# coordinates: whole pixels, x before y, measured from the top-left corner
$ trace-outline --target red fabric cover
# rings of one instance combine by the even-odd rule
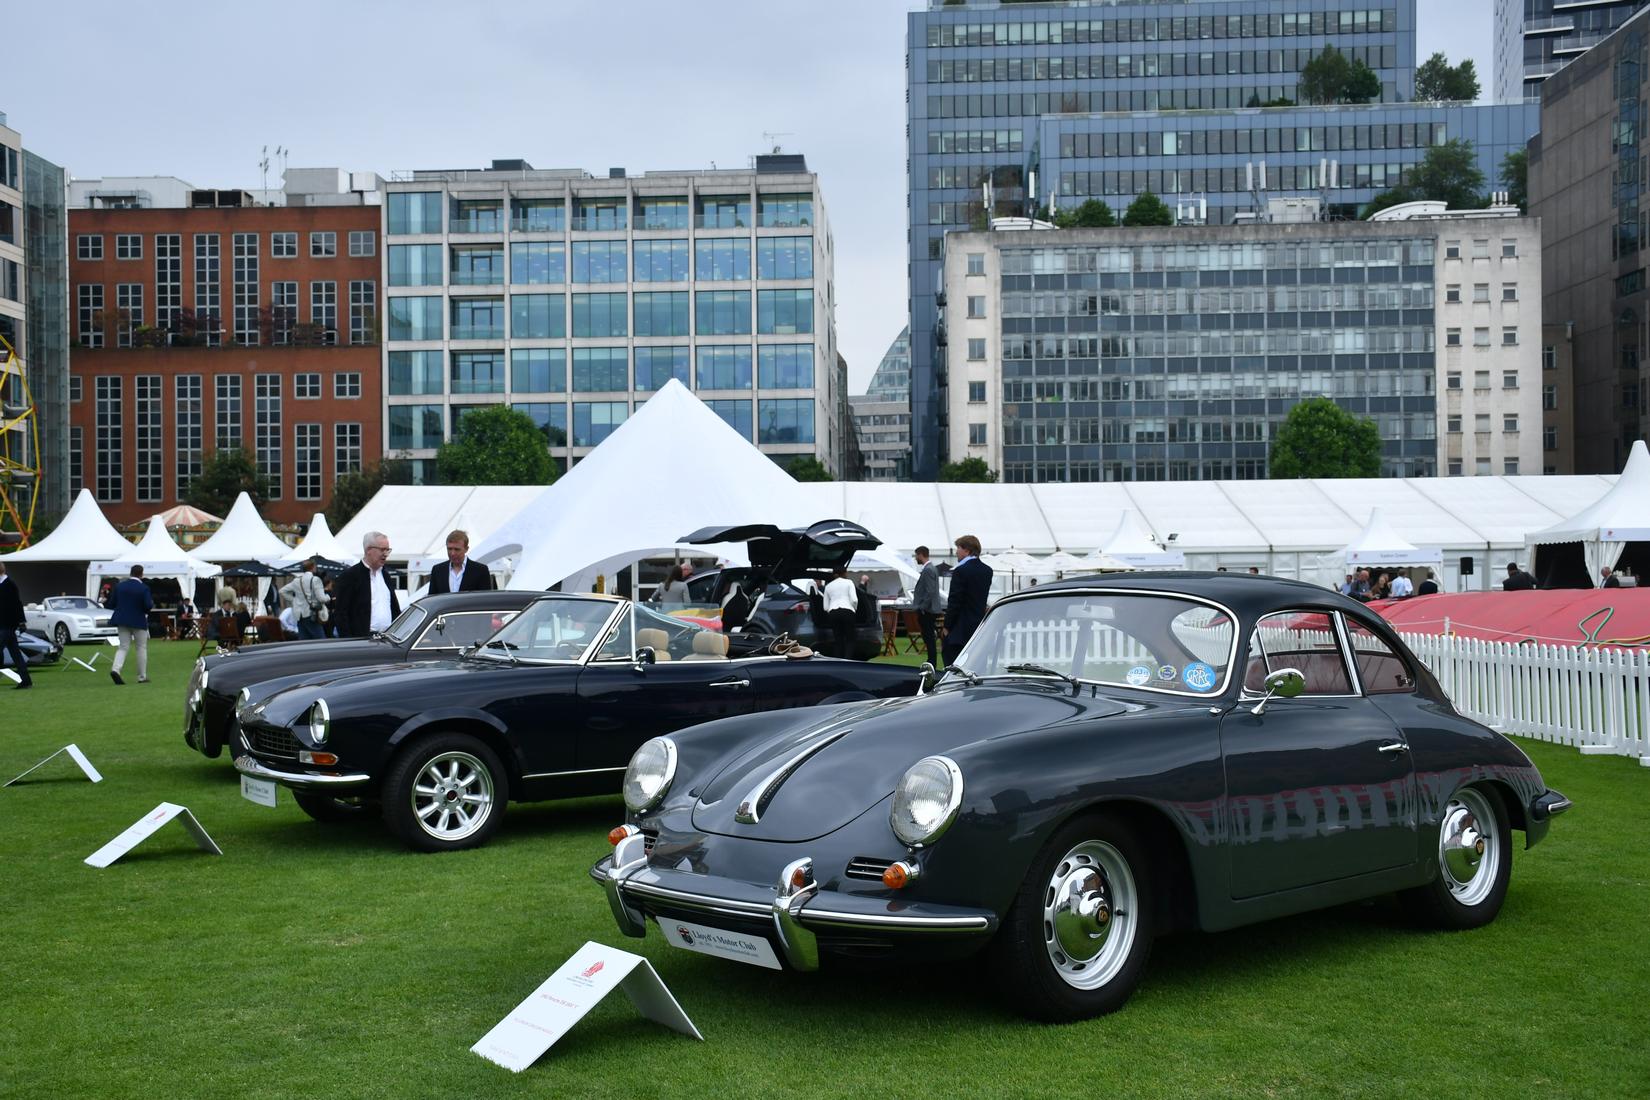
[[[1517,642],[1529,640],[1553,644],[1584,644],[1588,642],[1650,645],[1650,588],[1469,592],[1380,601],[1369,604],[1401,632],[1444,633],[1446,618],[1450,633],[1479,639]]]

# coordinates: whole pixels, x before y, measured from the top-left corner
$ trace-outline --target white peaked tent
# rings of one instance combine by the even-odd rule
[[[1341,550],[1318,557],[1316,576],[1308,578],[1331,588],[1339,588],[1347,574],[1363,568],[1369,569],[1372,579],[1384,568],[1429,567],[1437,570],[1442,568],[1442,551],[1436,547],[1418,547],[1400,536],[1386,520],[1381,507],[1372,508],[1369,519],[1362,532]]]
[[[112,560],[131,550],[133,544],[115,530],[103,515],[90,490],[83,488],[57,528],[38,543],[1,558],[8,565],[13,562],[87,562]]]
[[[174,578],[178,580],[185,594],[192,595],[196,580],[218,576],[221,571],[218,566],[201,560],[177,545],[167,532],[164,516],[152,516],[143,539],[134,546],[128,546],[127,552],[112,560],[92,563],[89,571],[96,576],[126,576],[133,565],[142,565],[145,579]]]
[[[1526,545],[1532,552],[1533,572],[1542,587],[1582,587],[1600,584],[1602,569],[1624,563],[1643,576],[1650,560],[1650,500],[1650,450],[1643,439],[1634,441],[1623,473],[1606,494],[1567,519],[1526,536]],[[1577,575],[1584,568],[1585,578]]]
[[[290,559],[293,549],[273,535],[260,517],[248,494],[242,492],[238,496],[223,524],[213,535],[191,552],[199,559],[219,563],[232,563],[257,561],[271,564]]]
[[[1133,509],[1125,509],[1121,514],[1116,528],[1101,544],[1094,557],[1096,566],[1105,558],[1138,568],[1185,568],[1185,554],[1179,550],[1165,550],[1141,522]]]
[[[788,528],[817,520],[798,501],[794,481],[676,380],[671,380],[585,458],[513,517],[472,546],[472,558],[489,563],[514,555],[517,564],[508,586],[514,589],[541,589],[565,580],[577,588],[596,573],[610,575],[634,560],[672,552],[683,535],[708,525],[769,523]],[[693,548],[695,553],[715,554],[715,548]]]
[[[295,565],[316,556],[342,563],[351,564],[360,559],[359,549],[352,553],[347,545],[336,538],[331,531],[324,513],[316,512],[313,517],[307,533],[298,545],[287,551],[285,556],[273,565]]]

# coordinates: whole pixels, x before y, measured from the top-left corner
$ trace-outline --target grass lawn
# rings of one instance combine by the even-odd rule
[[[0,783],[72,740],[107,777],[91,785],[64,759],[0,795],[0,1096],[543,1096],[983,1095],[1545,1097],[1650,1095],[1650,1038],[1643,1017],[1650,984],[1650,768],[1526,741],[1549,783],[1578,802],[1533,852],[1516,851],[1512,888],[1499,921],[1462,935],[1415,932],[1383,901],[1233,931],[1161,940],[1132,1004],[1110,1018],[1060,1028],[1027,1023],[1000,1010],[972,968],[779,975],[619,935],[588,870],[623,811],[618,797],[512,808],[490,847],[431,857],[405,852],[378,823],[326,827],[309,821],[283,791],[276,810],[243,801],[231,767],[188,751],[181,740],[182,693],[195,644],[154,643],[150,685],[115,687],[104,672],[40,671],[33,692],[0,694]],[[467,1050],[586,939],[646,954],[707,1038],[702,1045],[643,1021],[617,993],[528,1072],[512,1076]],[[225,850],[222,858],[201,854],[174,823],[107,870],[81,860],[162,800],[188,805]]]

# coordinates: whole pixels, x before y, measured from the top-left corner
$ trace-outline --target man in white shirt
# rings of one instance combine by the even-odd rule
[[[454,592],[491,589],[493,584],[490,572],[485,565],[468,560],[469,536],[463,529],[450,532],[446,539],[447,564],[435,566],[430,575],[429,584],[429,595]]]
[[[1395,598],[1411,597],[1414,593],[1413,583],[1406,574],[1399,572],[1395,576],[1390,585],[1390,597]]]
[[[832,632],[834,655],[844,659],[852,659],[858,611],[858,590],[848,576],[845,568],[839,567],[834,572],[832,580],[825,585],[823,592],[823,605],[828,626]]]
[[[365,637],[387,628],[400,611],[399,602],[390,585],[386,564],[390,549],[389,539],[382,532],[367,532],[363,538],[363,560],[342,573],[335,585],[335,608],[340,635],[347,637]]]

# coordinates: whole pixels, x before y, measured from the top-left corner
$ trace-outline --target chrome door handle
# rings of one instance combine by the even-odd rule
[[[1388,755],[1403,753],[1408,752],[1408,745],[1399,741],[1382,745],[1378,747],[1378,751],[1383,754]]]
[[[720,688],[742,688],[749,687],[751,682],[748,678],[738,680],[726,680],[713,682],[708,686]]]

